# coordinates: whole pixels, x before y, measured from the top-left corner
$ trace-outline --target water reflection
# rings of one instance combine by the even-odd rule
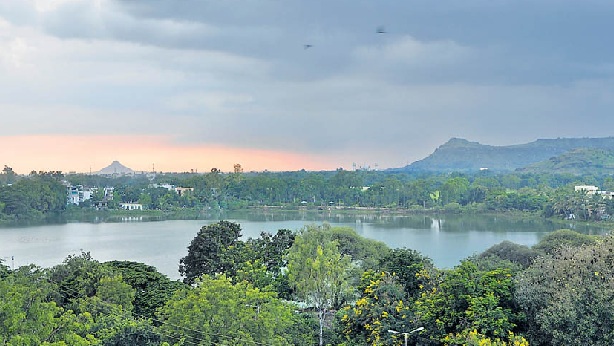
[[[179,260],[187,254],[187,246],[202,226],[222,219],[241,223],[243,238],[257,237],[263,232],[275,233],[279,229],[298,230],[310,224],[321,225],[324,221],[337,226],[351,227],[360,235],[386,243],[389,247],[414,249],[431,258],[439,268],[453,267],[462,259],[485,250],[491,246],[505,240],[529,246],[534,245],[548,232],[562,228],[572,228],[589,234],[605,234],[608,230],[595,225],[575,224],[556,224],[549,220],[480,215],[423,215],[419,214],[401,215],[386,213],[342,213],[333,209],[320,212],[251,211],[236,213],[220,213],[198,220],[172,220],[162,221],[155,218],[126,216],[112,219],[94,219],[90,222],[77,222],[29,227],[0,228],[0,258],[14,256],[16,265],[36,264],[45,267],[59,264],[70,254],[88,251],[99,261],[118,260],[132,260],[152,265],[171,278],[179,278],[177,271]]]

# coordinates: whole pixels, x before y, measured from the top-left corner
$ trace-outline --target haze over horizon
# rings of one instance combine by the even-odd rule
[[[31,0],[8,0],[0,2],[0,162],[23,174],[33,170],[96,171],[116,160],[135,170],[188,171],[208,172],[213,166],[228,172],[238,162],[246,171],[317,170],[351,169],[353,164],[384,169],[404,166],[427,156],[454,136],[494,146],[528,143],[541,138],[609,137],[614,127],[614,48],[605,37],[614,29],[614,3],[602,0],[574,1],[389,1],[205,1]]]

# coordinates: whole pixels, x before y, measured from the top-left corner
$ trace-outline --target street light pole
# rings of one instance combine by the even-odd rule
[[[418,328],[417,328],[408,332],[399,332],[395,330],[388,330],[389,333],[396,334],[403,334],[404,336],[404,345],[407,346],[408,336],[413,333],[419,331],[424,330],[424,327],[420,327]]]

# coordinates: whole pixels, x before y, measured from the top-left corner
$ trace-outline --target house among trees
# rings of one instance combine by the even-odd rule
[[[612,199],[614,193],[613,191],[609,191],[599,190],[598,186],[588,185],[578,185],[573,189],[577,192],[578,191],[582,191],[586,193],[588,195],[599,195],[603,197],[605,199]]]
[[[183,196],[186,193],[193,192],[195,188],[191,187],[176,187],[175,185],[169,184],[150,184],[149,187],[152,188],[164,188],[168,190],[168,191],[172,191],[176,192],[179,196]]]
[[[82,185],[72,185],[64,181],[67,191],[67,204],[79,205],[87,201],[92,201],[92,205],[99,209],[107,206],[107,201],[113,200],[114,187],[105,187],[101,190],[97,187],[86,188]]]
[[[120,208],[121,208],[125,210],[143,210],[143,205],[139,203],[121,203],[119,204]]]

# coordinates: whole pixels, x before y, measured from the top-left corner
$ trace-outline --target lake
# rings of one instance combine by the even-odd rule
[[[319,213],[293,213],[263,212],[227,214],[213,219],[189,220],[144,221],[141,217],[127,217],[115,222],[74,222],[40,226],[0,228],[0,257],[6,265],[16,267],[33,263],[42,267],[50,267],[61,263],[68,255],[88,251],[97,261],[126,260],[141,262],[154,266],[162,273],[173,279],[179,279],[178,269],[179,259],[187,255],[187,246],[202,226],[222,219],[241,223],[243,238],[258,237],[261,232],[275,233],[279,229],[299,230],[307,225],[321,225],[324,221],[336,226],[346,226],[355,229],[357,233],[365,237],[381,241],[394,248],[404,247],[414,249],[431,258],[438,268],[450,268],[458,264],[460,260],[483,251],[493,245],[505,240],[529,246],[534,245],[547,233],[560,228],[571,228],[587,234],[606,234],[607,230],[594,226],[570,224],[555,224],[549,220],[477,215],[447,215],[443,216],[368,214],[342,214],[326,211]]]

